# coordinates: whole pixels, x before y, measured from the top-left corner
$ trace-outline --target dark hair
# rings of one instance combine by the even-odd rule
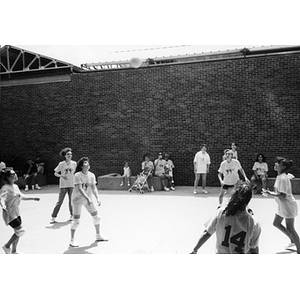
[[[150,160],[150,156],[149,153],[147,153],[143,155],[143,159],[144,161],[147,156]]]
[[[76,168],[75,173],[83,171],[82,170],[82,168],[85,161],[88,161],[89,163],[89,158],[87,157],[83,157],[78,160]]]
[[[266,162],[266,158],[264,154],[260,153],[261,154],[258,154],[256,158],[256,162],[260,161],[259,160],[259,156],[262,156],[262,162]]]
[[[6,182],[8,182],[8,178],[12,175],[11,172],[12,170],[13,172],[13,168],[11,167],[7,167],[3,169],[2,169],[0,174],[0,178],[4,180]]]
[[[67,147],[63,149],[62,149],[59,154],[64,157],[66,156],[67,152],[73,151],[72,150],[72,149],[68,147]]]
[[[235,191],[231,197],[231,198],[228,204],[223,213],[227,216],[234,216],[237,212],[242,211],[243,211],[250,201],[252,197],[252,189],[251,185],[246,183],[242,181],[238,183]]]
[[[207,147],[208,149],[207,144],[202,144],[200,149],[203,149],[201,148],[206,147],[207,150]]]
[[[285,168],[284,172],[287,173],[289,169],[293,166],[293,161],[285,158],[283,157],[277,157],[276,160],[276,162],[283,165],[284,167],[285,165]]]

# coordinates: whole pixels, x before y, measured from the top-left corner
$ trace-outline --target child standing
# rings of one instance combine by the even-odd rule
[[[2,246],[2,248],[6,254],[20,254],[17,250],[17,246],[19,241],[19,238],[23,236],[26,230],[22,226],[22,222],[19,210],[20,200],[34,200],[39,202],[40,198],[25,197],[20,191],[18,186],[13,183],[19,179],[16,174],[12,168],[4,168],[1,172],[1,177],[5,183],[0,191],[0,205],[3,211],[3,219],[6,225],[12,226],[14,233],[6,244]]]
[[[175,186],[174,181],[173,170],[175,167],[173,162],[169,158],[169,154],[166,153],[165,156],[166,165],[165,168],[165,175],[168,181],[169,181],[170,189],[173,191],[175,191]]]
[[[125,183],[125,178],[127,178],[128,182],[128,186],[130,186],[130,182],[131,172],[130,168],[127,161],[126,163],[125,161],[125,164],[123,168],[123,175],[121,181],[120,186],[123,186]]]

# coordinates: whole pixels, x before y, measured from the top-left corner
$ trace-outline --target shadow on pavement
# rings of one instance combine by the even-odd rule
[[[65,226],[66,226],[70,225],[71,221],[66,221],[64,222],[57,222],[48,226],[47,226],[44,228],[51,229],[59,229]]]
[[[98,246],[98,242],[94,241],[91,245],[82,247],[76,247],[76,248],[69,246],[68,250],[66,250],[66,251],[62,253],[65,254],[94,254],[86,250],[97,247]]]
[[[294,254],[298,252],[295,250],[283,250],[285,251],[276,252],[276,254]]]

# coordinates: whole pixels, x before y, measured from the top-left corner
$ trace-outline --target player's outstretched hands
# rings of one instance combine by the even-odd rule
[[[262,191],[262,196],[264,197],[268,197],[270,191],[266,189],[263,188]]]

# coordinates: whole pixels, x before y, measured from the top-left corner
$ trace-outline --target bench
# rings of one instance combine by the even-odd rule
[[[128,190],[129,188],[128,184],[128,180],[129,179],[125,178],[125,184],[122,186],[120,186],[121,180],[122,180],[122,176],[121,175],[116,173],[111,173],[113,174],[102,175],[104,176],[98,176],[97,181],[97,186],[98,190]],[[163,189],[160,179],[157,177],[153,177],[153,184],[154,190],[159,191]],[[137,177],[135,176],[131,176],[130,179],[130,188],[135,182]],[[165,181],[166,183],[167,185],[167,181]]]
[[[45,186],[47,185],[47,181],[46,176],[47,175],[39,174],[37,176],[37,181],[39,186]],[[14,183],[17,184],[20,189],[25,189],[25,180],[23,176],[19,176],[17,181]]]

